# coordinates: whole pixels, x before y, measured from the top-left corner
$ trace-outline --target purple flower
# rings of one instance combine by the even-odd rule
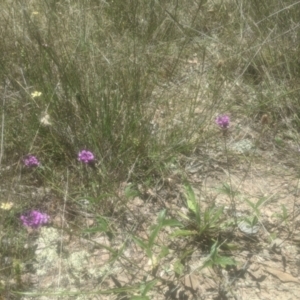
[[[31,155],[27,155],[23,160],[23,161],[25,165],[25,166],[30,167],[36,167],[40,165],[40,162],[39,161],[35,156]]]
[[[50,218],[48,215],[35,210],[31,210],[33,211],[28,212],[23,215],[21,215],[20,219],[22,222],[24,226],[36,228],[42,225],[47,224]]]
[[[83,150],[79,152],[78,156],[78,160],[86,164],[90,163],[94,161],[94,154],[92,152],[85,150]]]
[[[229,116],[225,115],[219,115],[216,119],[216,123],[219,127],[223,129],[227,129],[229,126],[230,120]]]

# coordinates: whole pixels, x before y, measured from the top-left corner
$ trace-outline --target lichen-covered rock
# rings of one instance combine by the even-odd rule
[[[244,139],[230,145],[229,148],[232,151],[237,154],[242,154],[246,155],[251,153],[254,149],[255,147],[253,143],[253,142],[248,139]]]

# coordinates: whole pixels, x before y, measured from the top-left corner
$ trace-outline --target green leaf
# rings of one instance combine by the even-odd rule
[[[158,261],[158,263],[161,259],[169,254],[169,250],[168,247],[164,246],[161,246],[161,250],[159,254],[157,259]]]
[[[181,275],[183,274],[184,268],[184,267],[180,260],[178,260],[174,263],[173,267],[176,274]]]
[[[149,238],[148,247],[151,249],[157,236],[159,232],[163,225],[163,223],[165,219],[165,210],[163,210],[159,213],[158,218],[158,224],[154,226]]]
[[[177,212],[179,215],[179,216],[186,220],[187,220],[191,221],[189,217],[183,213],[179,211]]]
[[[200,269],[200,270],[205,268],[213,266],[213,262],[210,258],[209,260],[205,261]]]
[[[243,218],[244,221],[252,227],[256,225],[258,222],[258,218],[255,216],[251,216],[253,217],[247,217]]]
[[[187,257],[191,255],[195,250],[196,249],[189,249],[185,251],[184,252],[180,257],[181,262],[183,260]]]
[[[272,241],[277,238],[277,234],[278,233],[274,232],[269,234],[271,235],[268,237],[270,237],[270,241]]]
[[[212,223],[216,223],[214,222],[218,221],[219,217],[223,214],[224,207],[221,207],[216,210],[214,209],[213,215],[210,221]]]
[[[201,235],[202,235],[202,233],[206,232],[209,228],[209,226],[210,225],[206,224],[201,226],[198,228],[198,234]]]
[[[166,213],[166,209],[163,209],[163,210],[159,212],[158,218],[158,222],[159,224],[163,223],[164,219],[165,221]]]
[[[133,184],[128,184],[130,185],[126,186],[124,193],[126,198],[133,198],[138,196],[139,195],[139,191],[138,191],[135,189],[134,188]]]
[[[132,300],[149,300],[151,299],[147,296],[133,296],[129,299]]]
[[[197,231],[187,230],[178,230],[171,234],[172,237],[186,236],[197,235],[198,233]]]
[[[283,220],[287,220],[288,216],[287,210],[285,206],[285,205],[282,204],[281,206],[282,210],[282,218]]]
[[[230,197],[233,197],[240,193],[238,191],[234,191],[228,183],[224,183],[223,182],[222,187],[221,187],[217,189],[219,192],[224,194]]]
[[[218,254],[218,250],[217,246],[218,242],[217,240],[211,247],[210,254],[210,259],[211,257],[214,261],[214,259]]]
[[[204,224],[208,224],[210,219],[211,210],[208,208],[207,208],[204,213]]]
[[[196,200],[194,192],[191,186],[187,184],[186,186],[185,184],[185,194],[187,202],[187,205],[190,210],[196,214],[197,214],[197,211],[199,208],[198,204]]]
[[[138,238],[134,236],[132,236],[132,238],[138,246],[139,246],[143,249],[146,250],[148,249],[148,245],[139,238]]]
[[[106,219],[100,216],[97,217],[98,226],[86,229],[81,232],[86,233],[103,232],[107,232],[108,230],[109,225]]]
[[[162,226],[164,227],[168,226],[173,227],[183,227],[183,224],[177,220],[175,219],[167,219],[169,220],[165,220],[162,222]]]
[[[150,281],[144,284],[143,291],[141,292],[142,296],[144,296],[145,297],[148,292],[157,284],[158,280],[156,279],[151,281]],[[147,298],[148,300],[148,297]]]
[[[254,203],[247,199],[245,199],[245,200],[252,209],[255,210],[256,206]]]
[[[238,244],[230,243],[224,243],[221,248],[227,250],[236,250],[240,248]]]
[[[227,229],[227,228],[232,226],[235,225],[235,221],[234,218],[230,218],[220,224],[220,228],[223,229]]]
[[[255,206],[257,209],[265,203],[268,199],[264,197],[261,197],[257,202]]]
[[[221,256],[217,255],[219,256],[214,260],[214,264],[219,265],[223,268],[224,268],[229,265],[236,265],[236,264],[235,260],[229,257]]]

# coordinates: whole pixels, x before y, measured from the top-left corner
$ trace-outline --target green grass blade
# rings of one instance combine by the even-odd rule
[[[197,231],[187,230],[178,230],[171,234],[172,237],[189,236],[196,235],[199,233]]]

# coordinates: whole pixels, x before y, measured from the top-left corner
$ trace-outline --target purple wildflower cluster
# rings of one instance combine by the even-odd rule
[[[42,213],[36,210],[33,210],[28,212],[23,215],[21,215],[20,219],[22,222],[24,226],[28,227],[37,228],[40,226],[47,224],[50,218],[47,214]]]
[[[79,152],[78,156],[78,160],[86,164],[93,163],[95,158],[93,153],[87,150],[83,150]]]
[[[29,155],[26,156],[23,160],[23,161],[25,165],[25,166],[30,167],[36,167],[40,165],[40,163],[38,159],[34,156],[29,154]]]
[[[50,219],[49,215],[46,214],[36,210],[32,210],[32,211],[27,212],[20,216],[20,219],[23,225],[27,227],[37,228],[48,223]],[[90,164],[90,163],[94,162],[95,158],[94,154],[90,151],[86,150],[83,150],[78,153],[78,160],[86,164]],[[40,163],[37,157],[33,155],[29,154],[23,159],[24,166],[29,167],[37,167],[41,164]]]
[[[83,150],[78,153],[78,160],[86,164],[88,164],[94,162],[95,158],[94,154],[90,151],[86,150]],[[29,154],[23,159],[23,162],[26,167],[37,167],[41,164],[40,163],[36,156]]]
[[[230,120],[229,116],[225,115],[219,115],[216,119],[216,124],[222,129],[227,129],[229,126]]]

